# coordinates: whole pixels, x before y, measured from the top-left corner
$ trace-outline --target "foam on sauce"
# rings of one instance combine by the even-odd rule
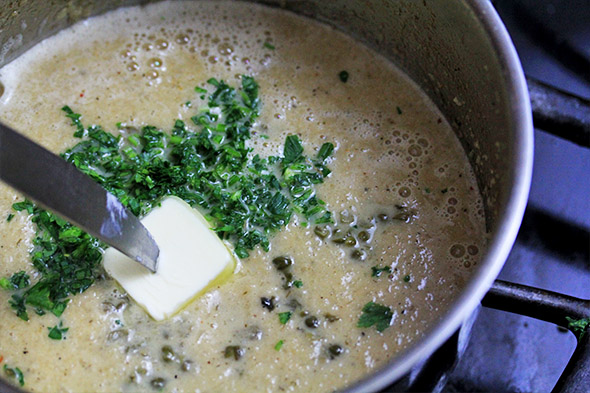
[[[381,366],[417,339],[433,324],[465,285],[485,243],[482,204],[471,168],[448,123],[414,83],[382,57],[330,27],[284,11],[240,3],[168,2],[141,7],[125,8],[80,23],[43,42],[0,70],[0,81],[5,85],[0,118],[56,153],[76,144],[72,128],[60,109],[65,103],[83,115],[83,124],[100,124],[113,133],[119,121],[138,128],[148,123],[168,131],[177,117],[188,122],[196,110],[185,103],[196,98],[194,90],[212,76],[237,86],[240,73],[254,76],[260,85],[262,109],[251,145],[261,155],[280,154],[286,134],[299,134],[308,153],[328,140],[336,144],[331,176],[318,190],[342,225],[369,225],[383,213],[392,215],[401,204],[416,214],[410,223],[389,220],[375,227],[366,261],[353,260],[350,249],[322,239],[297,219],[272,239],[270,253],[257,250],[244,260],[232,281],[207,293],[171,319],[157,324],[108,277],[73,299],[60,319],[69,329],[66,340],[57,342],[47,338],[47,328],[59,322],[53,315],[33,316],[27,323],[17,318],[9,306],[10,291],[0,291],[0,352],[5,364],[21,368],[30,391],[130,391],[152,389],[162,380],[167,391],[330,391],[348,385]],[[23,269],[35,276],[28,253],[33,230],[22,212],[11,221],[0,220],[1,277]],[[394,312],[393,324],[381,334],[374,328],[356,328],[363,305],[371,300],[389,306]],[[285,290],[271,259],[288,254],[295,262],[291,270],[304,286]],[[0,215],[11,213],[11,204],[22,198],[3,185],[0,190]],[[224,347],[239,346],[245,351],[239,360],[224,357]],[[371,266],[391,266],[392,273],[372,278]],[[272,311],[261,307],[261,297],[276,297],[277,308]],[[283,326],[276,316],[283,311],[293,311],[292,319]],[[318,316],[319,326],[311,329],[304,324],[308,315]],[[176,356],[170,362],[163,359],[162,347],[171,348]],[[345,352],[334,358],[328,348],[338,344]],[[343,69],[351,75],[345,84],[338,77]],[[281,339],[283,344],[279,351],[274,348]]]

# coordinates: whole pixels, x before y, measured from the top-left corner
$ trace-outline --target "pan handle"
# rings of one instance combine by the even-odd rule
[[[568,93],[539,81],[531,77],[527,77],[529,92],[533,114],[533,120],[535,127],[541,129],[559,137],[566,139],[584,147],[590,147],[590,100],[585,99]]]
[[[590,383],[590,324],[586,326],[585,331],[575,332],[566,318],[581,319],[590,318],[590,301],[532,287],[499,280],[497,279],[482,301],[483,306],[527,316],[555,324],[571,331],[578,337],[578,344],[564,371],[553,389],[552,393],[581,393],[586,392]]]

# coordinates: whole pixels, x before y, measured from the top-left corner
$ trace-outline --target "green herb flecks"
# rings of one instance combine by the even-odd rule
[[[391,267],[387,266],[383,267],[377,266],[373,266],[372,268],[371,266],[372,273],[371,277],[379,277],[384,273],[388,273],[388,274],[392,273]]]
[[[15,215],[12,213],[11,213],[7,215],[6,221],[9,222],[13,219]]]
[[[17,367],[12,368],[7,365],[4,365],[3,369],[6,376],[13,378],[18,382],[21,387],[25,385],[24,376],[24,375],[21,370]]]
[[[267,41],[263,43],[264,48],[266,48],[271,50],[275,50],[275,46],[270,43]]]
[[[60,320],[59,324],[51,328],[47,328],[50,330],[49,331],[48,337],[54,340],[60,340],[65,339],[65,333],[70,329],[68,328],[64,328],[61,321]]]
[[[584,336],[590,325],[590,318],[574,319],[570,317],[565,317],[568,322],[568,328],[577,336],[579,340]]]
[[[284,343],[284,340],[280,340],[275,344],[274,349],[279,352],[282,347]]]
[[[253,154],[247,143],[251,136],[251,129],[259,115],[260,104],[258,83],[250,76],[242,76],[241,87],[237,89],[213,77],[207,81],[212,88],[195,87],[195,91],[202,101],[192,100],[194,113],[189,122],[176,119],[170,133],[148,125],[133,133],[111,134],[98,125],[85,128],[81,121],[83,117],[66,105],[62,109],[76,129],[74,135],[83,139],[61,156],[92,178],[115,196],[135,215],[142,216],[158,205],[164,196],[173,195],[200,209],[220,238],[230,240],[238,257],[246,258],[256,246],[269,251],[269,236],[288,224],[294,214],[300,214],[308,221],[317,224],[331,222],[331,214],[322,200],[316,196],[316,185],[322,183],[330,171],[327,166],[334,148],[331,143],[324,143],[315,157],[306,157],[301,141],[293,134],[286,138],[283,156],[262,157]],[[28,213],[37,227],[32,254],[33,265],[40,272],[40,279],[32,285],[16,290],[9,302],[19,317],[28,321],[28,305],[38,314],[50,312],[59,317],[64,310],[69,297],[87,289],[101,273],[100,263],[104,244],[65,221],[27,201],[13,204],[14,210]],[[119,130],[128,125],[117,123]]]
[[[9,289],[21,289],[29,286],[30,281],[29,280],[29,276],[26,272],[22,271],[13,274],[9,281],[11,288]],[[4,284],[0,284],[1,285],[4,289]]]
[[[292,315],[292,313],[288,311],[286,312],[282,312],[278,314],[279,319],[280,323],[284,325],[285,324],[289,321]]]
[[[293,282],[293,286],[297,287],[295,288],[299,288],[303,287],[303,282],[300,280],[296,280],[294,281]]]
[[[361,315],[357,324],[357,327],[362,328],[370,327],[374,325],[379,332],[383,331],[390,326],[393,317],[393,313],[389,307],[372,302],[369,302],[363,307]]]

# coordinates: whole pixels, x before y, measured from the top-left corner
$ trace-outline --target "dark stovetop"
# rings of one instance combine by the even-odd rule
[[[586,299],[590,298],[590,150],[535,128],[535,154],[532,187],[525,218],[515,245],[499,278],[507,281],[534,286]],[[567,363],[576,345],[576,340],[572,333],[558,329],[555,325],[518,315],[481,307],[466,352],[451,376],[445,391],[550,392]],[[590,100],[590,0],[495,0],[494,4],[509,30],[527,75]]]

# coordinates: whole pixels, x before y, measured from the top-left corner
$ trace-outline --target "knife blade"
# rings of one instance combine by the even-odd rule
[[[123,206],[114,195],[108,192],[88,176],[80,171],[73,165],[5,125],[0,123],[0,179],[40,205],[53,212],[136,261],[154,273],[157,268],[159,249],[151,235],[138,219]]]

